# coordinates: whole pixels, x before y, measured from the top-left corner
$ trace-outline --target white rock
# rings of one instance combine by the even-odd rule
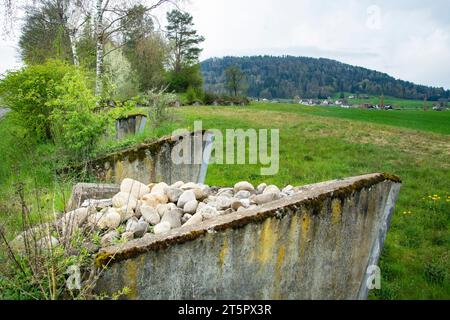
[[[121,223],[122,223],[134,216],[135,216],[135,213],[133,209],[127,206],[124,206],[124,207],[117,209],[117,210],[121,216]]]
[[[133,234],[134,237],[139,238],[143,236],[148,230],[149,226],[148,222],[136,220],[138,219],[134,217],[129,220],[128,221],[126,227],[126,232],[134,233]]]
[[[259,205],[265,204],[270,202],[275,201],[280,199],[280,193],[263,193],[263,194],[255,196],[254,199],[255,203]]]
[[[104,235],[101,239],[101,243],[100,241],[102,247],[107,247],[111,245],[112,245],[114,240],[118,240],[120,238],[120,234],[116,230],[112,230]]]
[[[220,210],[219,215],[226,215],[231,214],[235,212],[236,211],[231,208],[228,209],[223,211],[221,211]]]
[[[243,181],[235,184],[234,189],[235,192],[238,192],[243,190],[248,191],[252,193],[256,192],[255,191],[254,186],[248,182],[247,181]]]
[[[184,214],[181,220],[182,224],[185,224],[188,220],[192,218],[192,215],[190,214]]]
[[[238,199],[246,199],[250,198],[251,194],[249,191],[245,190],[240,190],[242,191],[237,192],[234,197]]]
[[[225,210],[231,207],[232,201],[233,203],[233,198],[231,198],[224,196],[219,196],[216,201],[216,208],[219,210]]]
[[[163,234],[169,232],[171,230],[171,226],[169,222],[162,222],[160,223],[154,227],[154,233],[157,234]]]
[[[203,190],[199,188],[195,188],[197,189],[192,189],[193,193],[194,192],[196,199],[196,200],[201,201],[206,198],[208,194]]]
[[[145,205],[141,207],[141,214],[145,221],[151,225],[155,225],[159,223],[161,219],[161,218],[157,210],[157,209]]]
[[[244,199],[240,200],[241,203],[244,208],[249,208],[250,206],[250,200],[248,199]]]
[[[210,204],[209,203],[213,202],[215,203],[217,199],[217,196],[211,196],[207,197],[203,202],[206,204]]]
[[[132,194],[124,192],[120,192],[114,196],[112,200],[114,208],[121,208],[125,206],[134,210],[137,206],[137,198],[135,198]]]
[[[198,213],[200,213],[205,220],[213,218],[218,216],[219,215],[217,209],[214,207],[209,206],[211,205],[206,205],[197,212]]]
[[[96,212],[95,208],[92,207],[88,208],[80,208],[70,212],[66,213],[63,217],[58,220],[58,224],[62,231],[63,235],[70,235],[85,223],[87,219],[90,214],[95,214]]]
[[[159,193],[165,194],[166,188],[170,187],[166,184],[167,183],[162,182],[153,186],[153,189],[152,187],[151,192],[152,194]]]
[[[131,232],[126,232],[122,234],[121,239],[127,242],[133,240],[134,238],[134,234]]]
[[[295,191],[293,186],[291,185],[289,185],[285,187],[282,191],[282,193],[287,194],[285,195],[290,196],[294,195]]]
[[[87,199],[82,203],[81,208],[95,207],[95,208],[99,210],[109,207],[113,206],[112,199],[103,199],[99,200],[93,199]]]
[[[167,196],[169,201],[176,204],[180,197],[183,192],[184,191],[178,188],[177,188],[170,187],[166,189],[166,193],[165,193]]]
[[[217,197],[221,196],[230,197],[230,198],[234,196],[234,193],[232,188],[221,188],[217,193]]]
[[[186,203],[193,200],[196,200],[196,196],[194,192],[195,191],[190,190],[186,190],[188,191],[184,191],[182,195],[180,197],[177,203],[177,205],[179,208],[183,208]]]
[[[177,182],[176,182],[169,187],[173,188],[181,188],[185,183],[183,181],[179,181]]]
[[[263,192],[263,194],[273,193],[280,194],[281,192],[279,188],[277,186],[273,185],[268,185],[270,186],[267,186]]]
[[[168,201],[168,199],[166,195],[161,193],[153,193],[145,195],[142,198],[142,203],[143,205],[147,205],[151,207],[155,208],[160,204],[166,204]]]
[[[132,232],[132,234],[134,230],[139,222],[139,221],[136,217],[132,217],[134,218],[129,219],[126,224],[126,232]]]
[[[183,191],[195,189],[198,189],[199,188],[198,184],[192,182],[188,182],[190,183],[187,183],[180,187]]]
[[[170,204],[159,204],[158,206],[157,204],[156,210],[160,217],[160,218],[164,216],[164,214],[166,214],[169,210],[170,212],[169,205]]]
[[[149,224],[147,222],[143,221],[139,221],[137,226],[133,233],[134,235],[134,237],[139,238],[143,237],[147,232],[149,228]]]
[[[171,229],[178,228],[182,225],[181,224],[182,210],[178,209],[174,210],[172,210],[167,213],[162,217],[161,222],[167,222],[170,224],[171,228]]]
[[[187,222],[183,224],[182,228],[191,226],[199,224],[203,221],[203,217],[201,213],[197,213],[193,215]]]
[[[206,203],[202,202],[201,201],[198,205],[197,209],[197,213],[199,211],[207,205]]]
[[[130,179],[129,180],[128,178],[123,180],[120,187],[120,191],[126,193],[132,194],[134,198],[138,199],[142,197],[144,195],[150,193],[150,191],[149,187],[136,180]],[[123,206],[118,206],[121,207]]]
[[[236,210],[237,210],[241,207],[243,207],[243,205],[241,201],[242,200],[237,199],[233,199],[232,203],[231,204],[231,209]]]
[[[197,200],[192,200],[188,202],[184,205],[183,212],[185,213],[192,214],[196,213],[198,205],[198,204]]]
[[[95,214],[90,216],[88,218],[90,225],[95,226],[103,230],[108,229],[114,229],[118,227],[120,225],[121,221],[121,216],[117,209],[113,208],[107,208],[106,210]]]
[[[256,193],[258,194],[262,194],[266,188],[267,186],[267,184],[265,183],[261,183],[261,184],[257,186]]]

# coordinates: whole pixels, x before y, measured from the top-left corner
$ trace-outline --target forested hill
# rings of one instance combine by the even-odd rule
[[[238,66],[245,74],[248,88],[247,96],[258,98],[281,98],[290,99],[298,96],[302,98],[325,98],[334,94],[344,92],[377,95],[384,95],[408,99],[421,99],[436,100],[450,97],[450,91],[442,88],[435,88],[419,85],[396,79],[386,74],[379,72],[338,62],[334,60],[287,56],[280,57],[268,56],[254,56],[250,57],[234,57],[214,58],[206,60],[201,63],[201,68],[205,84],[205,90],[218,93],[226,91],[224,72],[229,66]]]

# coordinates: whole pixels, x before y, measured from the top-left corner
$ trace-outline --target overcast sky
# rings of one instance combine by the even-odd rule
[[[395,77],[421,84],[450,88],[450,1],[446,0],[255,0],[190,0],[182,6],[193,14],[195,23],[200,33],[206,37],[202,59],[232,55],[236,56],[261,54],[324,57],[389,73]],[[15,65],[17,53],[13,42],[0,41],[0,72]]]

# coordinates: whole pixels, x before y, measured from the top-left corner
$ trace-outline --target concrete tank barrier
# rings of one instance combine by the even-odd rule
[[[151,143],[147,143],[106,155],[93,160],[89,163],[90,171],[98,181],[119,184],[124,178],[129,178],[137,180],[147,184],[157,181],[164,181],[170,184],[180,180],[203,183],[205,179],[209,156],[207,151],[209,146],[213,143],[213,135],[200,132],[193,132],[192,136],[204,134],[204,141],[202,147],[206,155],[201,163],[195,163],[194,158],[194,142],[191,143],[191,159],[190,164],[174,164],[171,160],[171,155],[173,148],[180,142],[169,137],[165,137]]]
[[[215,218],[194,226],[172,231],[164,235],[154,235],[120,245],[102,249],[97,256],[96,262],[102,271],[96,287],[97,292],[114,293],[126,287],[130,288],[129,299],[367,299],[367,269],[378,262],[402,182],[396,177],[385,174],[372,174],[363,176],[326,182],[302,187],[299,194],[261,206],[257,209]]]

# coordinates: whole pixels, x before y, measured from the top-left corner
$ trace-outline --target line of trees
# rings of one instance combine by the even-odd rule
[[[176,5],[176,1],[168,0],[46,0],[40,1],[24,0],[14,3],[9,0],[3,0],[4,11],[9,15],[4,23],[14,20],[14,5],[20,4],[25,10],[25,17],[19,43],[22,60],[28,65],[42,64],[51,59],[56,59],[85,68],[95,74],[95,95],[100,96],[114,96],[125,97],[155,88],[167,87],[178,92],[186,91],[188,87],[202,87],[202,82],[198,58],[201,51],[200,45],[204,40],[194,28],[193,18],[189,13],[174,9],[167,13],[168,24],[164,31],[154,15],[156,9],[165,5],[170,6]]]
[[[350,93],[356,94],[385,95],[407,99],[432,100],[436,101],[442,98],[450,98],[450,91],[438,88],[419,85],[396,79],[386,74],[379,72],[338,62],[333,60],[286,56],[282,57],[264,56],[254,56],[252,57],[234,57],[214,58],[203,61],[201,66],[205,85],[205,90],[218,93],[230,91],[230,71],[240,70],[245,76],[248,89],[247,94],[252,97],[269,99],[276,98],[292,99],[297,96],[304,98],[324,99],[335,94]]]

